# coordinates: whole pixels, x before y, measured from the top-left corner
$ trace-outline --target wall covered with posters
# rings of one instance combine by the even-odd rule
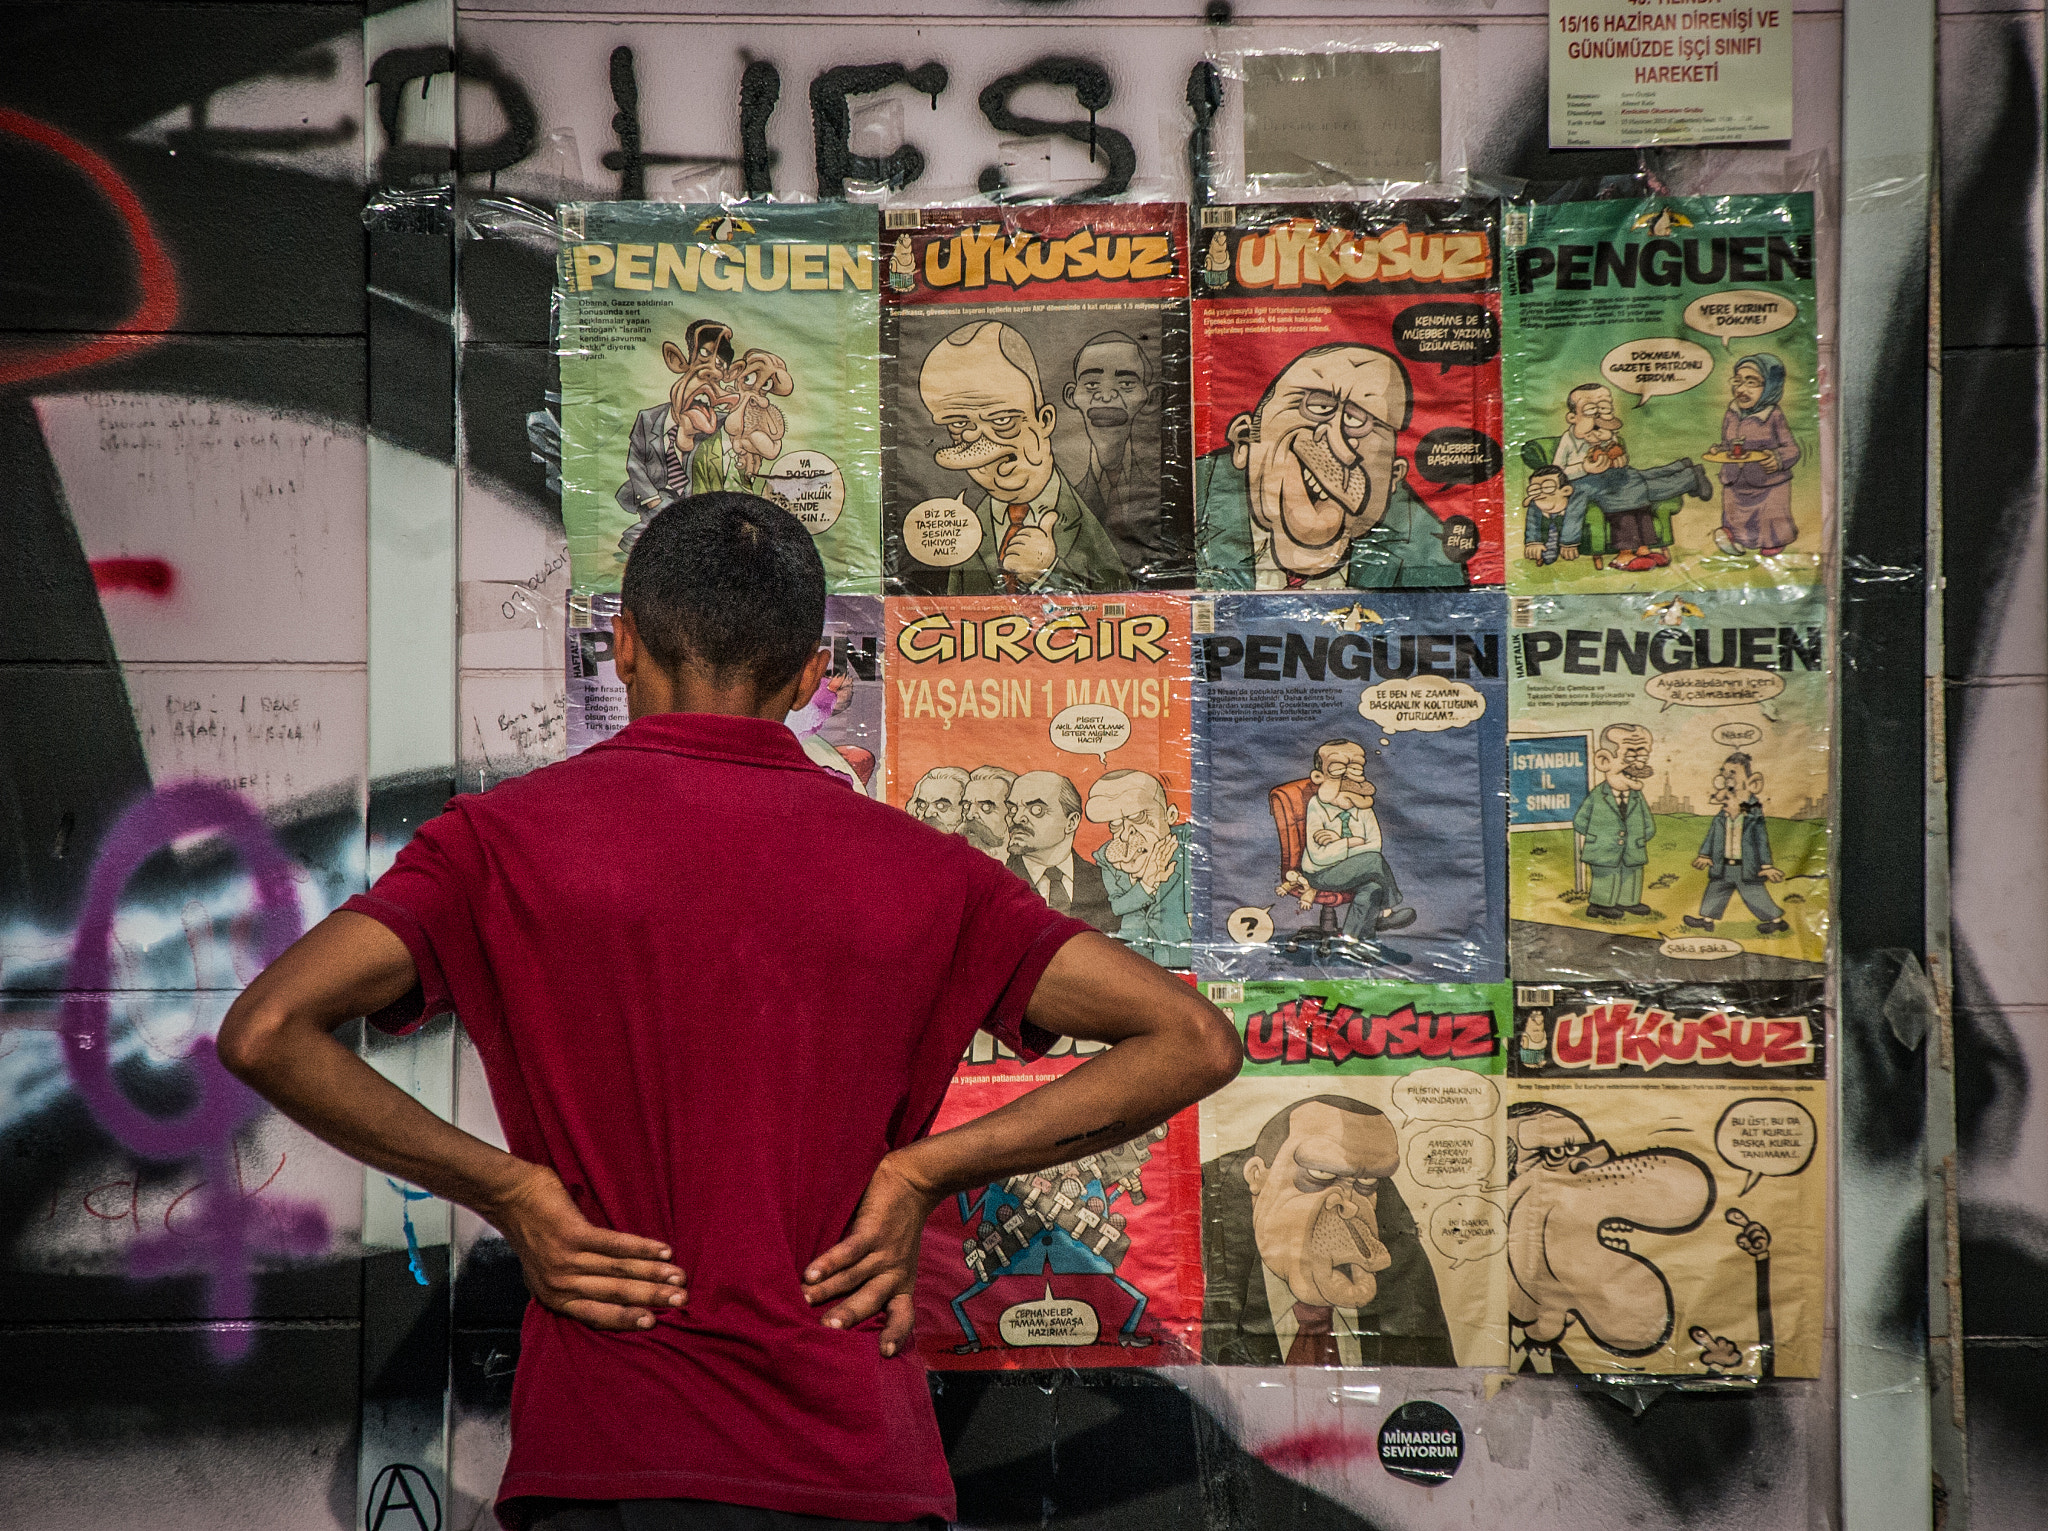
[[[12,1526],[477,1524],[501,1458],[517,1274],[474,1228],[455,1251],[365,1228],[363,1179],[211,1065],[218,1018],[268,953],[358,887],[373,868],[366,827],[430,811],[447,778],[473,790],[566,749],[575,662],[601,670],[604,581],[576,573],[579,451],[619,470],[586,499],[595,554],[625,535],[631,417],[581,437],[569,378],[558,375],[554,207],[561,203],[846,193],[928,209],[919,229],[879,232],[873,261],[876,415],[847,448],[805,438],[821,386],[771,319],[700,337],[777,358],[747,385],[761,429],[719,469],[788,485],[793,504],[841,474],[839,519],[900,596],[838,610],[831,697],[798,730],[867,790],[943,818],[1005,822],[1017,780],[1079,795],[1074,865],[1171,962],[1182,939],[1260,962],[1204,972],[1265,1058],[1196,1118],[1113,1162],[991,1188],[934,1235],[923,1340],[969,1523],[1465,1524],[1487,1513],[1577,1523],[1569,1505],[1683,1525],[1804,1523],[1832,1498],[1830,1405],[1818,1368],[1813,1187],[1825,1183],[1827,1056],[1810,984],[1828,906],[1826,774],[1781,741],[1815,729],[1809,578],[1752,572],[1810,567],[1829,510],[1824,322],[1725,337],[1645,304],[1516,392],[1517,344],[1445,371],[1422,348],[1480,338],[1485,322],[1401,315],[1443,302],[1558,301],[1556,275],[1359,294],[1344,265],[1380,227],[1274,158],[1244,152],[1274,51],[1435,44],[1441,131],[1409,159],[1420,199],[1467,172],[1542,183],[1636,173],[1635,156],[1544,150],[1541,10],[1507,0],[1433,21],[1250,6],[1205,28],[1179,9],[1103,2],[951,6],[918,28],[857,7],[742,23],[500,7],[459,17],[459,60],[437,51],[428,8],[345,5],[20,7],[0,66],[0,162],[74,258],[1,257],[0,429],[7,433],[6,909],[0,912],[0,1518]],[[1951,737],[1976,1518],[2029,1525],[2043,1425],[2029,1383],[2041,1340],[2039,10],[1959,8],[1943,21],[1952,674],[1960,705]],[[393,469],[460,476],[457,743],[444,757],[374,769],[366,483]],[[1178,675],[1066,662],[1020,718],[922,715],[891,625],[903,600],[1160,602],[1187,616],[1165,645]],[[1093,292],[941,300],[915,284],[970,230],[1071,242],[1079,218],[982,199],[1004,187],[1115,208],[1181,208],[1203,166],[1219,197],[1294,208],[1284,226],[1175,227],[1187,303]],[[1026,338],[1054,469],[1122,574],[1097,586],[1046,581],[1075,560],[1056,491],[1033,521],[1055,556],[976,512],[995,492],[954,446],[925,386],[930,353],[966,322],[1011,323]],[[1402,362],[1412,392],[1390,452],[1274,486],[1266,522],[1248,417],[1324,334]],[[1828,304],[1835,208],[1809,157],[1832,149],[1840,12],[1797,12],[1800,102],[1790,149],[1672,157],[1654,163],[1658,208],[1823,187],[1814,271],[1716,278],[1741,303]],[[1267,1199],[1309,1116],[1383,1185],[1367,1241],[1325,1269],[1273,1270],[1260,1226],[1291,1215]],[[1655,1205],[1590,1207],[1580,1249],[1599,1291],[1635,1294],[1589,1320],[1574,1296],[1516,1278],[1514,1224],[1555,1194],[1553,1159],[1655,1167]],[[1394,729],[1405,633],[1472,637],[1470,723]],[[1429,1399],[1463,1422],[1468,1456],[1450,1485],[1428,1490],[1383,1472],[1371,1442],[1397,1405]],[[452,1366],[453,1445],[445,1476],[390,1460],[359,1481],[358,1445],[390,1398],[437,1397]],[[1600,497],[1548,472],[1576,416],[1617,427],[1644,479],[1690,457],[1707,477]],[[1272,685],[1283,758],[1211,771],[1186,708]],[[1440,529],[1420,551],[1445,581],[1349,578],[1351,552],[1413,501]],[[1292,785],[1390,873],[1288,866]],[[1557,1371],[1763,1376],[1763,1390],[1668,1394],[1641,1411]],[[1453,823],[1422,791],[1441,760],[1501,772],[1502,823]],[[671,399],[697,348],[635,356],[635,416]],[[1259,635],[1232,600],[1278,602],[1278,681],[1222,641]],[[1196,632],[1182,570],[1243,570]],[[1617,776],[1653,821],[1572,821]],[[435,197],[431,141],[459,123],[458,198]],[[963,1094],[998,1098],[1012,1061],[963,1059]],[[1577,766],[1533,766],[1522,819],[1514,759],[1530,736]],[[975,527],[987,585],[955,590],[952,549]],[[1288,287],[1286,241],[1315,234],[1316,287]],[[1896,1131],[1843,1123],[1845,1153],[1900,1151]],[[1365,972],[1325,961],[1371,912]],[[1649,367],[1701,367],[1690,390],[1631,387]],[[1074,1268],[1028,1282],[1021,1232]],[[1347,577],[1296,550],[1341,527]],[[1454,1057],[1461,1021],[1488,1017],[1485,1059]],[[458,1104],[475,1121],[481,1081],[461,1056]],[[1833,906],[1903,895],[1877,875]],[[1541,722],[1515,698],[1562,678]]]

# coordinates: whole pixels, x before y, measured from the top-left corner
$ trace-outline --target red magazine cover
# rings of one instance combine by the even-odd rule
[[[1347,206],[1244,206],[1204,210],[1234,223],[1197,231],[1192,316],[1196,537],[1200,584],[1209,589],[1415,589],[1500,585],[1504,579],[1497,203],[1436,201]]]
[[[928,1366],[943,1370],[1198,1365],[1204,1288],[1201,1260],[1198,1114],[1192,1107],[1136,1139],[1048,1169],[1013,1177],[946,1199],[924,1231],[918,1281],[916,1345]],[[934,1132],[979,1117],[1080,1065],[1077,1046],[1099,1051],[1099,1045],[1059,1042],[1063,1054],[1027,1064],[979,1033],[936,1116]]]

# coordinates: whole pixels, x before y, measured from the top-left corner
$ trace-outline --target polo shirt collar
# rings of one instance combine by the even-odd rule
[[[769,767],[817,769],[793,733],[783,721],[725,715],[672,712],[646,715],[592,749],[637,749]]]

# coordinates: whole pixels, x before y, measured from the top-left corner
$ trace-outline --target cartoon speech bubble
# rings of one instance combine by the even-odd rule
[[[1742,954],[1743,948],[1739,943],[1724,937],[1671,937],[1663,941],[1659,949],[1661,955],[1680,960],[1714,960]]]
[[[1712,667],[1700,669],[1667,672],[1651,677],[1644,685],[1645,693],[1664,703],[1663,711],[1674,705],[1694,707],[1718,707],[1766,702],[1780,695],[1786,689],[1783,676],[1774,671],[1733,668]]]
[[[958,498],[941,497],[923,501],[913,508],[905,518],[903,533],[906,548],[918,562],[934,567],[954,567],[972,557],[982,541],[982,525],[974,511]]]
[[[1695,300],[1684,310],[1683,323],[1689,328],[1719,339],[1726,350],[1734,339],[1764,335],[1786,328],[1798,318],[1798,306],[1792,299],[1770,292],[1758,290],[1733,290],[1707,294]]]
[[[1715,1149],[1732,1167],[1747,1172],[1749,1177],[1739,1195],[1746,1195],[1764,1175],[1780,1177],[1800,1174],[1812,1160],[1818,1141],[1818,1124],[1806,1107],[1790,1099],[1747,1098],[1727,1107],[1715,1129]]]
[[[1681,393],[1701,384],[1712,373],[1713,359],[1705,348],[1679,337],[1659,337],[1626,342],[1610,351],[1601,363],[1601,375],[1615,388],[1637,396],[1638,409],[1651,397]]]
[[[1270,940],[1274,932],[1274,924],[1269,907],[1244,906],[1233,910],[1226,920],[1230,935],[1238,941],[1247,944],[1263,943]]]
[[[1732,749],[1740,749],[1759,742],[1763,736],[1762,730],[1754,724],[1736,722],[1720,725],[1712,730],[1711,736],[1715,742]]]
[[[1055,1298],[1046,1282],[1043,1298],[1011,1306],[1001,1313],[998,1323],[999,1333],[1006,1344],[1017,1347],[1083,1345],[1095,1343],[1100,1331],[1099,1318],[1092,1307],[1075,1299]]]
[[[1438,1205],[1430,1215],[1429,1232],[1431,1243],[1450,1260],[1453,1270],[1466,1262],[1492,1257],[1504,1250],[1507,1236],[1505,1212],[1498,1204],[1483,1197],[1466,1195],[1451,1198]]]
[[[1419,1070],[1400,1079],[1392,1092],[1392,1106],[1410,1118],[1455,1122],[1484,1121],[1494,1113],[1498,1103],[1498,1088],[1488,1077],[1456,1068],[1440,1067]]]
[[[1494,1166],[1495,1149],[1492,1139],[1476,1127],[1456,1124],[1430,1123],[1418,1130],[1406,1143],[1406,1165],[1417,1185],[1434,1190],[1485,1183]]]
[[[1500,351],[1501,333],[1498,317],[1485,305],[1470,302],[1440,301],[1411,305],[1395,316],[1391,331],[1396,349],[1407,359],[1421,365],[1440,365],[1440,377],[1454,366],[1476,366],[1493,358]]]
[[[1466,427],[1442,427],[1426,433],[1416,445],[1413,455],[1414,469],[1419,476],[1431,482],[1449,485],[1476,485],[1489,482],[1501,472],[1505,456],[1501,444],[1482,431]]]
[[[1049,727],[1049,736],[1055,747],[1063,752],[1097,756],[1105,766],[1107,753],[1127,742],[1132,727],[1126,714],[1114,707],[1100,704],[1077,704],[1066,707],[1053,718]]]
[[[1359,713],[1387,734],[1409,731],[1434,733],[1465,726],[1485,714],[1486,698],[1469,684],[1431,676],[1385,680],[1361,691]]]
[[[1441,545],[1446,556],[1461,565],[1470,561],[1480,546],[1480,535],[1476,524],[1469,516],[1454,514],[1444,519]]]
[[[844,508],[846,496],[843,476],[832,458],[816,450],[804,449],[784,453],[770,468],[765,476],[769,500],[793,514],[814,537],[824,532],[838,520]]]

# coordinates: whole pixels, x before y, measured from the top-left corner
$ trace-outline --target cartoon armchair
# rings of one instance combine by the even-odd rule
[[[1616,551],[1612,543],[1604,510],[1595,498],[1588,504],[1581,553],[1592,557],[1595,569],[1601,568],[1605,559]],[[1658,502],[1653,508],[1653,546],[1669,547],[1673,542],[1672,517],[1682,508],[1683,496]],[[1539,468],[1552,466],[1559,437],[1534,438],[1521,444],[1521,456],[1525,469],[1532,472]]]
[[[1307,807],[1316,790],[1316,784],[1307,777],[1272,787],[1269,792],[1269,804],[1274,820],[1281,850],[1281,885],[1300,872],[1307,833]],[[1352,892],[1314,890],[1312,899],[1318,910],[1318,922],[1314,934],[1316,938],[1334,938],[1340,933],[1342,907],[1353,902]]]

